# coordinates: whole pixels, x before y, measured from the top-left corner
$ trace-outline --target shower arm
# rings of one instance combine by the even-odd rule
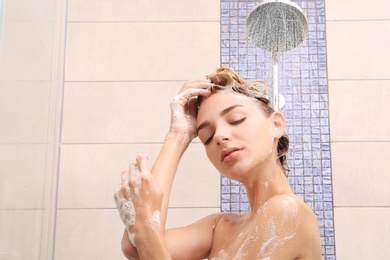
[[[272,90],[271,92],[272,96],[270,97],[272,101],[273,102],[271,102],[274,107],[275,112],[276,111],[279,111],[279,91],[278,72],[278,55],[274,53],[273,54],[273,59],[272,57],[273,62],[272,67],[273,65],[273,74],[272,72],[273,78]]]

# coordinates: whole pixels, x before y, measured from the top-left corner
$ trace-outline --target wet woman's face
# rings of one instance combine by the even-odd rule
[[[265,167],[268,163],[276,162],[276,147],[278,138],[284,133],[284,129],[281,129],[275,121],[275,113],[267,117],[257,101],[240,94],[229,92],[217,92],[205,99],[198,110],[197,122],[198,136],[205,147],[207,155],[209,159],[221,174],[229,178],[241,181],[246,174],[260,167]]]

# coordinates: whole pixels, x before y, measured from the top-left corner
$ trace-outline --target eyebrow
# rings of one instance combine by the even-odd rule
[[[220,114],[221,117],[225,115],[231,111],[232,110],[238,107],[243,107],[243,105],[238,104],[234,104],[236,105],[233,105],[221,111]],[[197,131],[198,132],[202,129],[208,126],[209,125],[210,125],[209,121],[206,121],[202,123],[198,126]]]

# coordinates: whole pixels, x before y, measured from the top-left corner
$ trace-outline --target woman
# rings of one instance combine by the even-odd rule
[[[129,170],[122,173],[122,183],[115,193],[115,200],[122,219],[126,227],[123,235],[122,250],[129,259],[295,259],[321,259],[321,245],[317,220],[311,209],[291,191],[287,179],[287,170],[286,155],[288,148],[288,140],[285,134],[285,120],[281,112],[274,112],[266,98],[257,90],[254,83],[246,82],[232,70],[227,68],[220,68],[206,79],[187,82],[171,103],[171,125],[160,153],[152,169],[148,170],[146,154],[138,156],[135,163],[130,165]],[[245,186],[251,209],[247,214],[220,213],[208,216],[189,226],[165,230],[165,225],[170,191],[177,167],[181,157],[192,140],[196,135],[202,141],[209,159],[220,173],[227,178],[239,181]]]

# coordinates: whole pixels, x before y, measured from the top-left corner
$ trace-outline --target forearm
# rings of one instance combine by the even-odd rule
[[[160,212],[160,223],[159,227],[160,233],[147,232],[147,230],[142,229],[138,229],[136,237],[140,236],[145,237],[149,236],[150,240],[149,244],[141,243],[135,248],[130,241],[129,236],[128,227],[125,228],[122,241],[122,250],[125,256],[130,259],[141,259],[141,251],[145,254],[149,254],[148,251],[152,242],[150,241],[157,239],[156,244],[165,243],[164,236],[169,200],[171,189],[177,168],[181,158],[188,146],[190,142],[188,138],[183,136],[184,135],[168,133],[167,137],[164,142],[159,154],[150,172],[159,185],[163,194]],[[143,221],[139,218],[136,222],[142,225],[147,224],[147,222],[139,223]],[[166,247],[161,247],[160,250]],[[135,234],[134,231],[131,233]],[[168,249],[167,252],[169,254]]]
[[[168,133],[160,152],[156,160],[154,165],[151,170],[151,172],[155,179],[158,183],[163,192],[163,201],[161,209],[161,228],[164,232],[165,228],[166,220],[170,194],[175,175],[181,158],[190,143],[189,138],[182,135],[177,135]]]
[[[138,235],[136,237],[136,241],[138,253],[139,259],[144,260],[142,259],[149,260],[171,260],[172,258],[165,240],[163,232],[158,226],[152,225],[146,225],[142,226],[142,230],[136,231]]]
[[[170,129],[167,135],[160,152],[151,170],[147,171],[152,179],[151,183],[158,186],[158,191],[154,197],[150,195],[144,185],[144,180],[142,180],[142,186],[137,178],[137,169],[134,169],[134,174],[129,173],[122,174],[122,185],[116,192],[115,198],[122,219],[126,226],[130,226],[135,224],[145,224],[138,214],[142,212],[142,207],[155,204],[152,212],[147,213],[150,214],[160,213],[160,225],[157,225],[154,233],[149,230],[140,229],[136,232],[131,231],[131,242],[128,236],[127,227],[124,234],[122,244],[122,249],[125,255],[131,259],[137,259],[141,256],[147,259],[155,259],[150,257],[154,251],[149,250],[156,245],[155,251],[158,252],[158,259],[170,259],[168,250],[164,239],[169,199],[174,178],[181,158],[191,141],[196,135],[196,115],[197,111],[196,100],[196,96],[207,96],[211,93],[206,89],[213,84],[208,80],[204,79],[187,82],[183,86],[178,95],[173,98],[171,102],[171,122]],[[137,157],[137,168],[147,169],[144,164],[147,159],[141,157]],[[139,236],[149,239],[145,244],[142,239],[139,245],[134,240],[139,239]],[[142,196],[138,196],[138,192],[146,191]],[[160,198],[158,207],[154,200]],[[130,202],[135,203],[132,208]],[[143,200],[138,200],[138,197],[143,198]],[[131,244],[136,244],[137,249]],[[129,217],[132,222],[125,217]],[[148,175],[144,173],[144,177]]]

